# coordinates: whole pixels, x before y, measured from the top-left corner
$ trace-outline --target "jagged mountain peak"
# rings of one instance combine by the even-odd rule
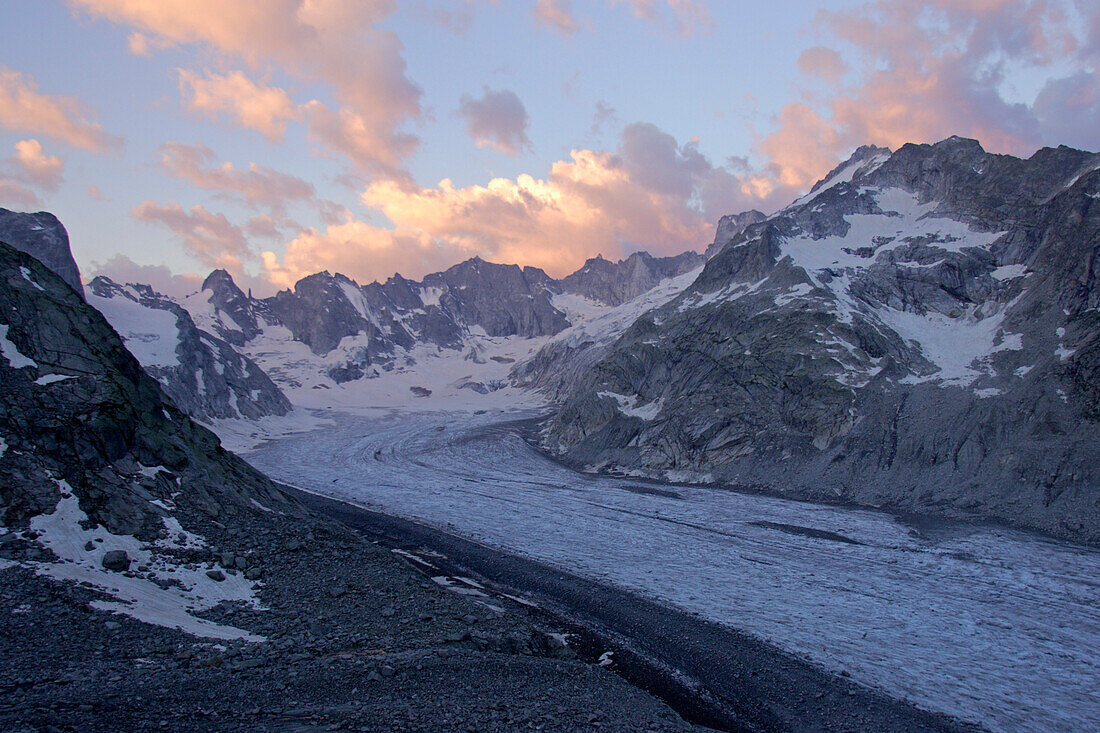
[[[202,283],[201,290],[212,290],[218,288],[231,288],[239,290],[232,276],[227,270],[218,268],[212,271]]]
[[[755,209],[723,216],[718,223],[714,240],[708,247],[704,256],[709,259],[716,255],[728,242],[736,237],[752,225],[760,223],[767,219],[767,215]]]

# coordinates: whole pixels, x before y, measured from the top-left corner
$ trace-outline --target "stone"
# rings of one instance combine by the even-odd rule
[[[224,581],[226,578],[225,574],[221,570],[215,569],[210,570],[206,571],[206,575],[211,579],[218,582]]]
[[[104,554],[101,563],[105,569],[115,572],[121,572],[129,569],[131,561],[126,551],[122,550],[110,550]]]

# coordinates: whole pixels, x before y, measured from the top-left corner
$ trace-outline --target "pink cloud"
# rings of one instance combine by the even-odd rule
[[[45,154],[41,144],[36,138],[15,142],[15,154],[10,162],[17,168],[16,177],[38,188],[53,192],[57,191],[63,179],[63,172],[64,164],[61,158]]]
[[[17,181],[11,179],[0,174],[0,206],[7,208],[22,210],[33,208],[39,205],[38,197],[34,192]]]
[[[580,27],[572,12],[571,0],[537,0],[533,13],[536,23],[553,29],[567,36],[575,34]]]
[[[211,149],[203,145],[191,145],[171,141],[160,146],[160,168],[167,174],[185,180],[198,187],[231,197],[239,197],[252,206],[264,206],[281,213],[289,202],[311,200],[315,192],[313,186],[300,178],[252,163],[245,169],[237,169],[230,161],[212,166],[215,156]]]
[[[41,94],[33,79],[0,64],[0,126],[10,130],[48,136],[77,148],[101,152],[120,146],[122,142],[120,138],[107,134],[100,125],[89,120],[95,112],[74,97]]]
[[[175,274],[165,265],[141,265],[122,254],[117,254],[105,262],[93,262],[90,273],[85,275],[88,281],[102,275],[122,284],[133,283],[149,285],[158,292],[175,297],[184,297],[198,291],[204,278],[197,274]]]
[[[211,213],[199,204],[186,211],[177,204],[160,205],[152,201],[146,201],[131,210],[131,216],[139,221],[159,224],[166,227],[179,237],[186,251],[208,267],[215,268],[222,267],[235,274],[243,272],[243,260],[250,257],[246,239],[241,229],[230,222],[224,215]]]
[[[705,7],[700,3],[693,0],[664,0],[660,3],[655,0],[609,0],[614,5],[626,4],[635,17],[647,21],[663,24],[675,29],[678,35],[685,37],[700,31],[709,31],[713,25],[713,21]]]
[[[523,150],[532,148],[526,132],[529,124],[529,119],[523,103],[515,93],[509,90],[493,91],[486,88],[480,98],[474,98],[464,94],[460,101],[459,114],[464,120],[467,133],[479,148],[489,147],[513,157]]]
[[[335,152],[349,159],[358,169],[385,177],[404,177],[408,174],[402,169],[402,161],[416,148],[418,141],[415,136],[392,132],[380,136],[377,126],[368,118],[349,108],[333,109],[319,101],[313,100],[304,106],[310,139],[325,149]]]
[[[327,267],[364,281],[386,277],[396,271],[417,277],[475,255],[498,261],[535,265],[562,276],[596,253],[615,258],[639,248],[667,255],[704,247],[713,236],[713,223],[719,215],[759,204],[761,196],[784,197],[774,186],[761,194],[754,181],[710,163],[692,143],[682,144],[650,124],[628,125],[615,153],[575,149],[568,160],[555,161],[545,178],[522,175],[459,188],[446,179],[434,187],[422,187],[407,181],[379,180],[369,184],[360,199],[364,205],[385,215],[393,227],[380,227],[352,218],[350,214],[320,230],[305,230],[289,243],[281,257],[270,251],[262,255],[269,279],[286,287],[305,275]]]
[[[837,83],[849,69],[840,54],[834,50],[820,46],[816,46],[805,50],[800,55],[797,62],[800,72],[807,76],[818,77],[828,82]]]
[[[271,142],[283,140],[287,123],[301,119],[302,113],[283,89],[258,84],[238,70],[225,75],[209,74],[204,79],[194,72],[178,68],[179,84],[185,108],[215,117],[224,112],[238,126],[257,131]]]
[[[881,0],[842,11],[819,11],[816,28],[837,40],[847,59],[834,48],[809,48],[798,61],[802,72],[828,83],[826,91],[786,105],[776,118],[777,130],[761,138],[758,147],[775,179],[787,185],[806,188],[834,165],[837,160],[859,144],[875,144],[895,148],[907,142],[931,142],[955,135],[978,138],[991,151],[1027,155],[1041,145],[1072,141],[1092,148],[1100,143],[1100,130],[1086,122],[1076,126],[1061,110],[1076,109],[1082,122],[1100,110],[1091,96],[1095,83],[1095,70],[1049,81],[1044,94],[1031,105],[1005,99],[1001,86],[1010,73],[1052,74],[1057,70],[1089,67],[1088,46],[1066,5],[1056,0],[935,0],[927,3]],[[1100,8],[1078,4],[1086,27],[1100,27]],[[853,74],[843,75],[850,58]]]
[[[398,130],[403,121],[420,116],[420,91],[407,77],[402,45],[394,33],[376,27],[395,10],[395,0],[274,0],[258,3],[247,0],[191,0],[187,3],[152,0],[69,0],[72,5],[93,15],[129,26],[161,43],[198,44],[232,59],[239,59],[255,67],[272,62],[294,76],[309,82],[322,82],[330,85],[343,109],[335,114],[352,126],[360,126],[358,140],[370,140],[377,148],[359,150],[355,162],[366,167],[387,169],[414,149],[417,139]],[[324,142],[343,138],[316,132],[315,138]],[[330,123],[324,132],[333,131]]]

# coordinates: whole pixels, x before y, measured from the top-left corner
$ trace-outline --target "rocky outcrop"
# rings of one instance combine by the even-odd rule
[[[470,327],[479,327],[491,336],[521,336],[527,338],[554,334],[569,326],[563,313],[553,306],[548,288],[552,281],[543,271],[537,268],[489,263],[475,257],[439,273],[426,276],[422,284],[422,289],[438,291],[439,306],[446,312],[453,314],[458,322]]]
[[[83,297],[84,293],[78,268],[71,253],[67,231],[61,223],[53,214],[46,212],[22,213],[0,208],[0,240],[19,250],[30,254],[49,268],[78,293]]]
[[[1065,148],[1041,150],[1027,160],[985,153],[976,141],[953,138],[934,145],[907,145],[895,152],[864,147],[791,206],[762,222],[750,224],[714,255],[696,281],[675,299],[639,318],[580,379],[544,430],[547,448],[592,469],[643,471],[656,476],[748,485],[798,497],[849,501],[910,511],[996,518],[1089,543],[1100,539],[1100,427],[1095,379],[1100,350],[1099,286],[1094,275],[1100,256],[1100,156]]]
[[[183,307],[145,285],[120,285],[100,275],[90,283],[89,302],[103,313],[125,340],[128,347],[178,407],[194,418],[205,421],[228,418],[255,419],[270,415],[286,415],[291,409],[290,403],[276,385],[253,361],[237,352],[230,343],[196,327],[190,315]]]
[[[718,223],[714,240],[705,252],[705,258],[710,259],[720,251],[727,243],[735,238],[751,225],[760,223],[766,219],[766,215],[754,209],[736,214],[722,216]]]
[[[114,533],[151,541],[164,537],[166,507],[175,507],[180,518],[195,513],[227,523],[235,513],[254,511],[251,501],[291,512],[296,505],[246,463],[221,448],[218,439],[183,413],[134,359],[107,320],[55,274],[31,256],[0,243],[0,328],[3,332],[0,381],[0,525],[21,526],[34,516],[53,513],[66,492],[71,492],[89,521]]]

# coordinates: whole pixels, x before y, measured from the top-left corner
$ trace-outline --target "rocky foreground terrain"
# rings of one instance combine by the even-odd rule
[[[755,488],[792,497],[855,503],[909,512],[997,519],[1081,542],[1100,543],[1100,229],[1100,155],[1062,147],[1037,151],[1029,160],[986,153],[975,140],[952,138],[934,145],[907,145],[896,151],[863,147],[804,196],[766,220],[751,213],[723,221],[730,239],[712,256],[697,279],[674,299],[639,318],[576,377],[542,436],[543,446],[580,468]],[[563,371],[554,353],[537,356],[542,374]]]
[[[183,414],[130,354],[104,318],[71,287],[33,257],[0,243],[0,593],[0,728],[7,730],[524,730],[683,730],[689,728],[670,709],[598,666],[577,661],[561,640],[510,608],[472,601],[422,577],[392,554],[309,512],[269,480],[220,447],[216,437]]]

